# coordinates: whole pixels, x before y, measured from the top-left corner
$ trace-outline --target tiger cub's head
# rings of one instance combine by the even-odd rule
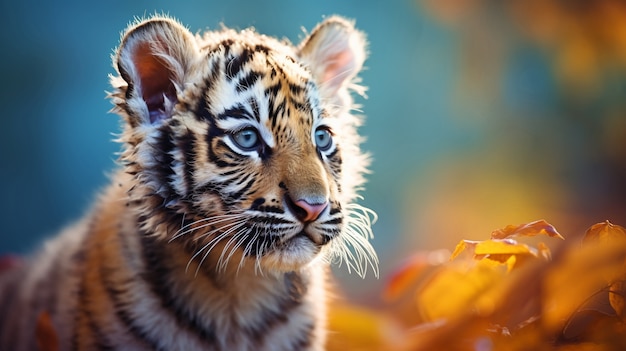
[[[167,240],[184,242],[195,260],[221,268],[253,262],[258,269],[285,271],[296,269],[317,259],[345,259],[348,265],[362,275],[369,264],[376,270],[376,256],[368,241],[372,212],[355,204],[356,193],[362,183],[368,159],[359,149],[360,138],[355,131],[361,121],[349,112],[354,108],[349,90],[364,91],[355,81],[366,57],[364,36],[342,17],[331,17],[322,22],[297,46],[259,34],[250,29],[238,32],[227,28],[194,36],[176,21],[166,17],[156,17],[132,25],[123,35],[113,63],[120,75],[111,78],[115,90],[111,95],[116,110],[124,119],[122,160],[127,172],[134,175],[136,184],[129,196],[145,229]]]

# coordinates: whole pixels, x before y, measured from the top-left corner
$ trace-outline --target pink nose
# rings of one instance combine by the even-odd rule
[[[299,200],[294,202],[295,207],[297,207],[295,213],[299,220],[303,222],[310,222],[316,220],[319,216],[326,208],[328,205],[328,201],[318,204],[311,204],[304,200]]]

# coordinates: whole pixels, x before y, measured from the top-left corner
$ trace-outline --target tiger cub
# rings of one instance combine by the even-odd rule
[[[252,31],[225,29],[194,35],[172,18],[158,16],[133,24],[125,31],[113,60],[117,75],[111,77],[113,89],[109,96],[123,121],[121,166],[87,216],[46,244],[42,251],[28,262],[0,273],[0,350],[37,350],[75,350],[323,350],[325,342],[326,287],[330,261],[342,261],[362,275],[370,265],[377,274],[377,258],[369,242],[371,211],[354,203],[369,159],[360,149],[359,118],[350,113],[354,109],[351,92],[364,93],[356,78],[366,57],[365,37],[350,21],[336,16],[325,19],[297,46]]]

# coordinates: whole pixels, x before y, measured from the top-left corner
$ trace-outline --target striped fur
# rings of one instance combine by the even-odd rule
[[[361,141],[356,131],[361,120],[349,112],[354,108],[349,90],[364,92],[355,79],[365,59],[365,38],[348,20],[332,16],[320,24],[297,46],[246,30],[239,32],[227,29],[194,36],[174,19],[158,16],[132,25],[123,35],[114,62],[118,74],[111,79],[114,90],[109,96],[123,120],[121,168],[112,178],[111,183],[87,216],[52,240],[28,262],[0,274],[0,350],[36,350],[37,322],[44,313],[51,316],[51,331],[58,336],[59,350],[320,350],[324,348],[326,284],[330,260],[340,260],[363,276],[368,266],[377,269],[377,258],[369,243],[371,211],[354,204],[369,159],[358,149]]]

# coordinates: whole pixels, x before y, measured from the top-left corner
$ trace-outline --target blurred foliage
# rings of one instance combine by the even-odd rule
[[[584,1],[561,0],[550,1],[536,0],[513,0],[507,1],[481,0],[422,0],[423,7],[435,18],[445,25],[456,28],[472,29],[460,34],[468,39],[469,45],[477,45],[479,50],[468,47],[466,55],[481,54],[481,45],[494,48],[490,53],[499,52],[499,56],[493,56],[493,62],[503,60],[515,42],[500,42],[505,38],[509,40],[517,38],[545,50],[550,57],[557,76],[564,87],[564,92],[588,95],[597,92],[605,78],[613,72],[623,73],[626,69],[626,2],[611,0]],[[503,21],[510,21],[511,25],[503,31],[501,26]],[[465,56],[468,67],[476,57]],[[501,21],[494,21],[495,17],[501,17]]]
[[[543,217],[551,218],[561,228],[570,232],[579,232],[588,224],[605,218],[619,223],[626,219],[626,2],[619,0],[578,1],[564,0],[544,1],[540,0],[418,0],[419,8],[454,38],[456,67],[451,67],[457,80],[450,101],[457,109],[458,124],[465,130],[476,135],[465,147],[440,156],[435,162],[417,172],[411,190],[407,191],[404,235],[415,246],[433,248],[447,246],[458,240],[459,230],[464,234],[477,235],[488,230],[496,223],[518,222]]]
[[[626,350],[626,229],[607,221],[593,225],[587,231],[581,243],[561,244],[553,254],[545,244],[530,245],[517,241],[538,235],[564,239],[553,226],[543,220],[517,226],[509,226],[492,232],[488,241],[461,241],[447,261],[441,261],[441,252],[420,253],[408,259],[389,280],[383,295],[386,305],[378,310],[369,310],[345,304],[331,307],[330,324],[331,333],[329,350],[608,350]]]

